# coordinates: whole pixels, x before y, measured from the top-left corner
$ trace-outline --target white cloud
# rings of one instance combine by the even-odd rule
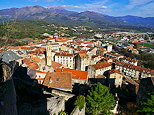
[[[68,8],[72,8],[85,9],[105,9],[109,7],[106,6],[96,6],[94,7],[86,5],[82,6],[72,5],[64,5],[62,6]]]
[[[141,7],[140,8],[139,10],[134,13],[134,15],[145,17],[154,17],[154,3],[150,3]]]
[[[143,5],[153,1],[154,0],[129,0],[129,4],[127,5],[126,9],[131,9],[136,7],[137,6]]]

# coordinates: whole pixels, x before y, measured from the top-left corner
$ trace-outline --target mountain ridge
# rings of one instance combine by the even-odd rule
[[[66,10],[66,9],[60,6],[54,6],[44,7],[37,5],[33,6],[27,6],[20,8],[13,8],[0,10],[0,21],[20,20],[40,20],[55,23],[57,23],[69,25],[80,25],[88,23],[99,27],[103,26],[106,27],[111,27],[116,25],[118,26],[120,25],[125,26],[123,25],[130,26],[134,26],[143,27],[154,28],[154,17],[147,17],[147,18],[135,16],[127,15],[129,16],[122,16],[116,17],[102,14],[97,12],[89,11],[78,12]]]

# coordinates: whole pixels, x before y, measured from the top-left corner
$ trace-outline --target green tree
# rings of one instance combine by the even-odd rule
[[[143,100],[144,101],[141,101],[140,105],[139,103],[139,108],[137,112],[141,113],[142,114],[152,115],[154,112],[154,92],[151,92],[153,93],[149,94],[148,98]]]
[[[80,111],[84,108],[85,102],[85,97],[82,95],[78,96],[77,97],[77,98],[75,102],[74,103],[75,106],[78,106]]]
[[[95,85],[95,86],[91,88],[90,92],[89,90],[89,95],[87,95],[86,100],[86,113],[90,115],[105,115],[110,114],[110,110],[113,109],[113,108],[115,104],[114,98],[112,94],[109,92],[109,88],[105,86],[104,86],[100,83],[96,84]]]
[[[62,111],[58,114],[61,115],[68,115],[63,111]]]

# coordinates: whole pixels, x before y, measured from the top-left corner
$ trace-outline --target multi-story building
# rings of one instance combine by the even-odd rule
[[[74,54],[64,53],[56,53],[54,58],[55,62],[61,63],[62,65],[62,67],[67,68],[74,69],[75,67],[75,55]]]
[[[88,74],[89,78],[94,78],[99,75],[102,75],[107,71],[112,69],[112,62],[108,63],[109,62],[104,62],[102,63],[101,63],[93,65],[89,65],[88,68]]]
[[[120,72],[127,76],[131,77],[136,80],[140,79],[141,78],[153,77],[154,75],[154,74],[153,70],[152,70],[145,68],[137,66],[131,64],[118,61],[116,61],[115,64],[115,69],[119,70]]]

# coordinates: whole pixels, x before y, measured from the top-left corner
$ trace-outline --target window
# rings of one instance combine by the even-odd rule
[[[52,83],[52,80],[50,79],[49,83]]]
[[[57,81],[59,81],[58,77],[56,80]]]

